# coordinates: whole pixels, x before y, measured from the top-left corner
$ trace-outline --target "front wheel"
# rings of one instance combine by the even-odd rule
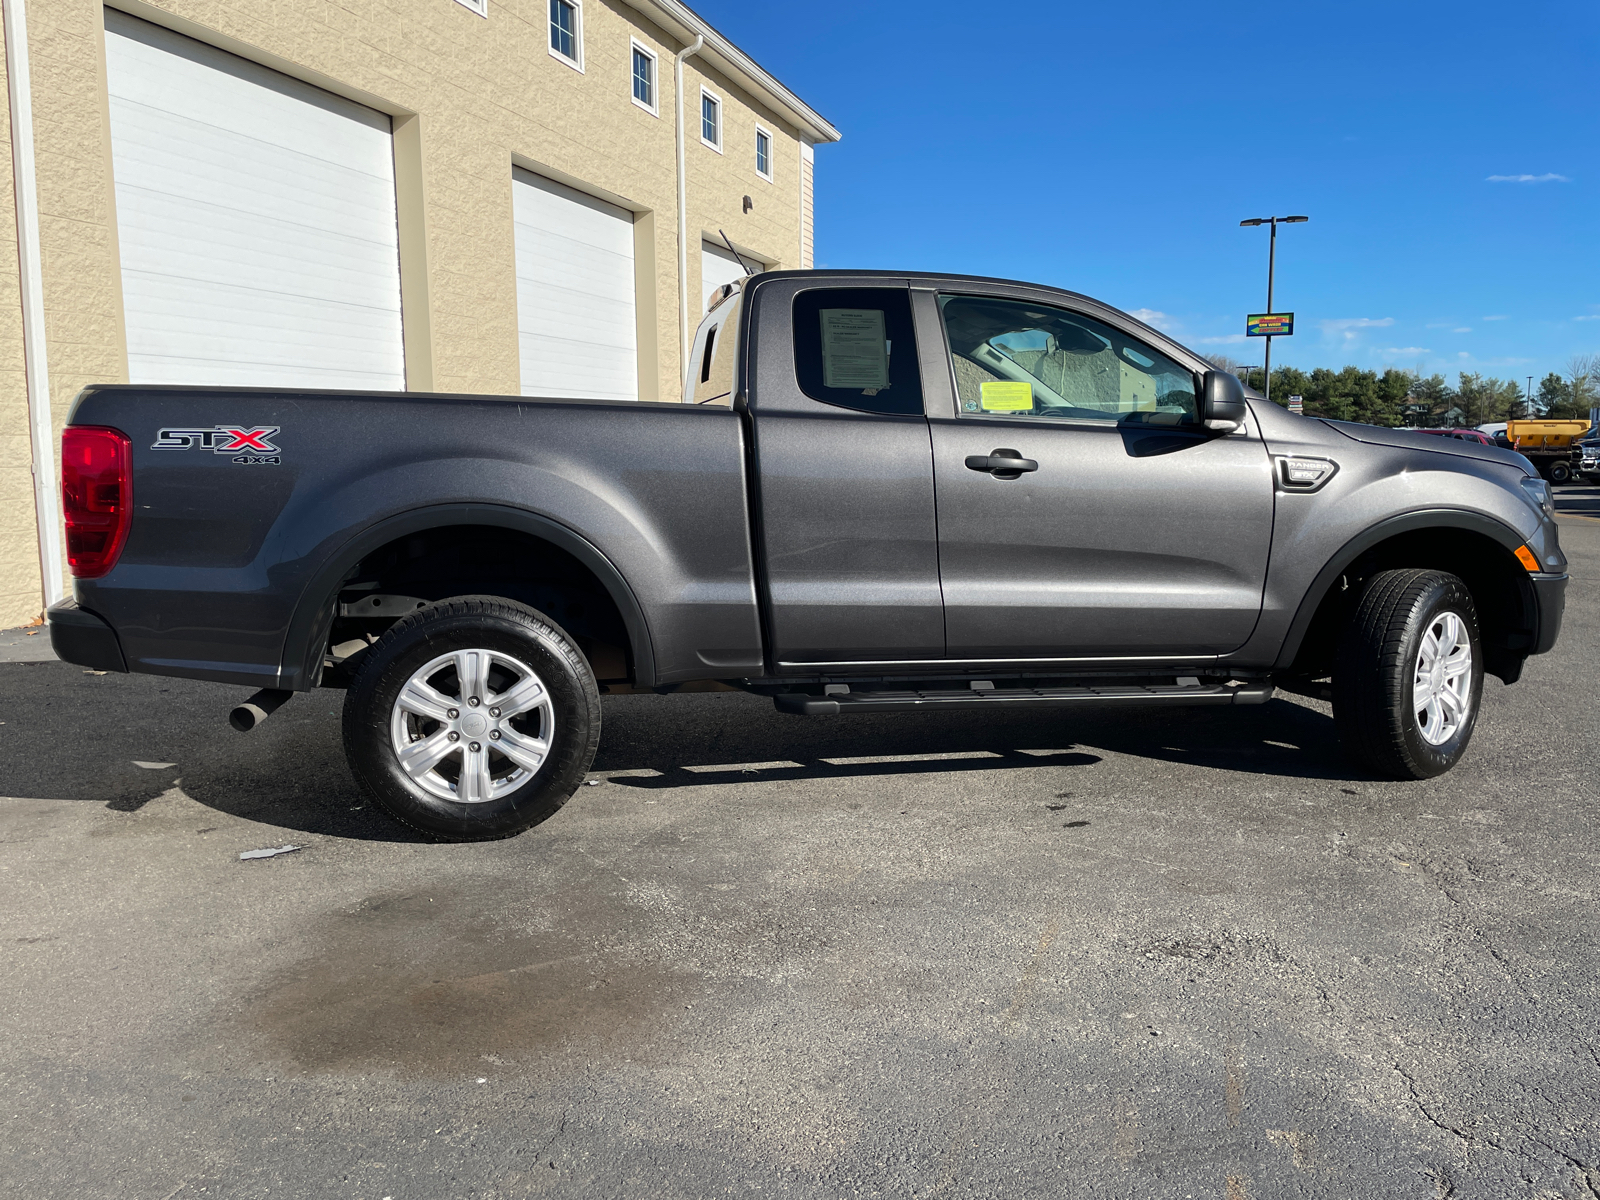
[[[1437,776],[1450,769],[1466,750],[1475,722],[1482,690],[1483,662],[1476,613],[1470,592],[1458,577],[1439,571],[1408,569],[1381,572],[1368,580],[1341,640],[1333,675],[1334,715],[1340,739],[1345,751],[1384,778],[1419,779]]]
[[[507,837],[538,823],[557,811],[580,785],[598,747],[601,711],[597,686],[586,659],[561,629],[531,607],[494,597],[463,597],[428,606],[395,624],[366,653],[346,696],[343,720],[344,744],[351,769],[370,797],[402,822],[446,840],[465,841]]]

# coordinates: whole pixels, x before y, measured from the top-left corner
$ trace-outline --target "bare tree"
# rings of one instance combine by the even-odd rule
[[[1203,356],[1217,369],[1232,374],[1243,379],[1246,366],[1238,360],[1224,354],[1218,353]]]
[[[1592,407],[1600,402],[1600,355],[1576,355],[1567,362],[1566,376],[1570,389],[1571,403],[1580,410]]]

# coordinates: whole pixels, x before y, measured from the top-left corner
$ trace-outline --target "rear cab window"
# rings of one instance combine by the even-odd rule
[[[793,338],[796,379],[803,394],[824,403],[861,412],[891,415],[923,415],[924,405],[908,289],[901,288],[820,288],[799,292],[793,299]]]
[[[1028,418],[1157,425],[1198,426],[1197,378],[1193,372],[1142,341],[1084,314],[1040,303],[989,296],[940,295],[939,300],[956,385],[958,414],[966,418]]]

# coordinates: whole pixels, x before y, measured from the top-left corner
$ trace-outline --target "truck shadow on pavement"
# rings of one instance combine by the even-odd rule
[[[964,773],[979,777],[1023,768],[1094,766],[1108,753],[1240,773],[1351,781],[1370,778],[1340,753],[1331,717],[1312,708],[1280,699],[1260,708],[1162,710],[1097,708],[984,713],[952,712],[830,718],[798,718],[775,713],[757,698],[702,695],[667,698],[616,697],[607,704],[607,728],[592,770],[625,787],[657,789],[762,781],[865,779],[924,774]]]
[[[1261,707],[1218,709],[1094,709],[928,713],[808,719],[780,714],[764,698],[738,693],[606,697],[602,741],[591,774],[630,789],[669,789],[773,781],[885,781],[906,777],[959,776],[978,794],[1004,787],[1012,772],[1052,768],[1099,771],[1113,757],[1249,775],[1354,781],[1368,778],[1340,755],[1331,718],[1306,704],[1280,699]],[[6,664],[0,694],[8,753],[0,764],[0,795],[95,801],[116,813],[139,814],[174,790],[217,813],[301,833],[356,840],[418,842],[430,840],[387,817],[360,792],[343,759],[336,692],[312,693],[297,699],[249,736],[231,732],[222,720],[239,689],[152,677],[109,675],[89,678],[69,664]],[[29,755],[24,746],[73,746],[72,755]]]

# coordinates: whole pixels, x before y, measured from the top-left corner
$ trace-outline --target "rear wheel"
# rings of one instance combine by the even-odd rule
[[[465,841],[502,837],[522,831],[554,814],[579,786],[594,756],[601,726],[598,690],[586,660],[560,628],[532,608],[494,597],[465,597],[434,604],[398,622],[367,652],[347,694],[343,720],[345,749],[351,768],[369,795],[400,821],[444,839]]]
[[[1560,461],[1550,463],[1548,469],[1548,479],[1553,484],[1566,484],[1572,479],[1572,470],[1569,463]]]
[[[1381,776],[1400,780],[1434,777],[1450,769],[1466,750],[1475,722],[1482,690],[1483,664],[1476,614],[1470,592],[1458,577],[1439,571],[1410,569],[1385,571],[1368,580],[1338,650],[1333,680],[1335,721],[1345,751]]]

